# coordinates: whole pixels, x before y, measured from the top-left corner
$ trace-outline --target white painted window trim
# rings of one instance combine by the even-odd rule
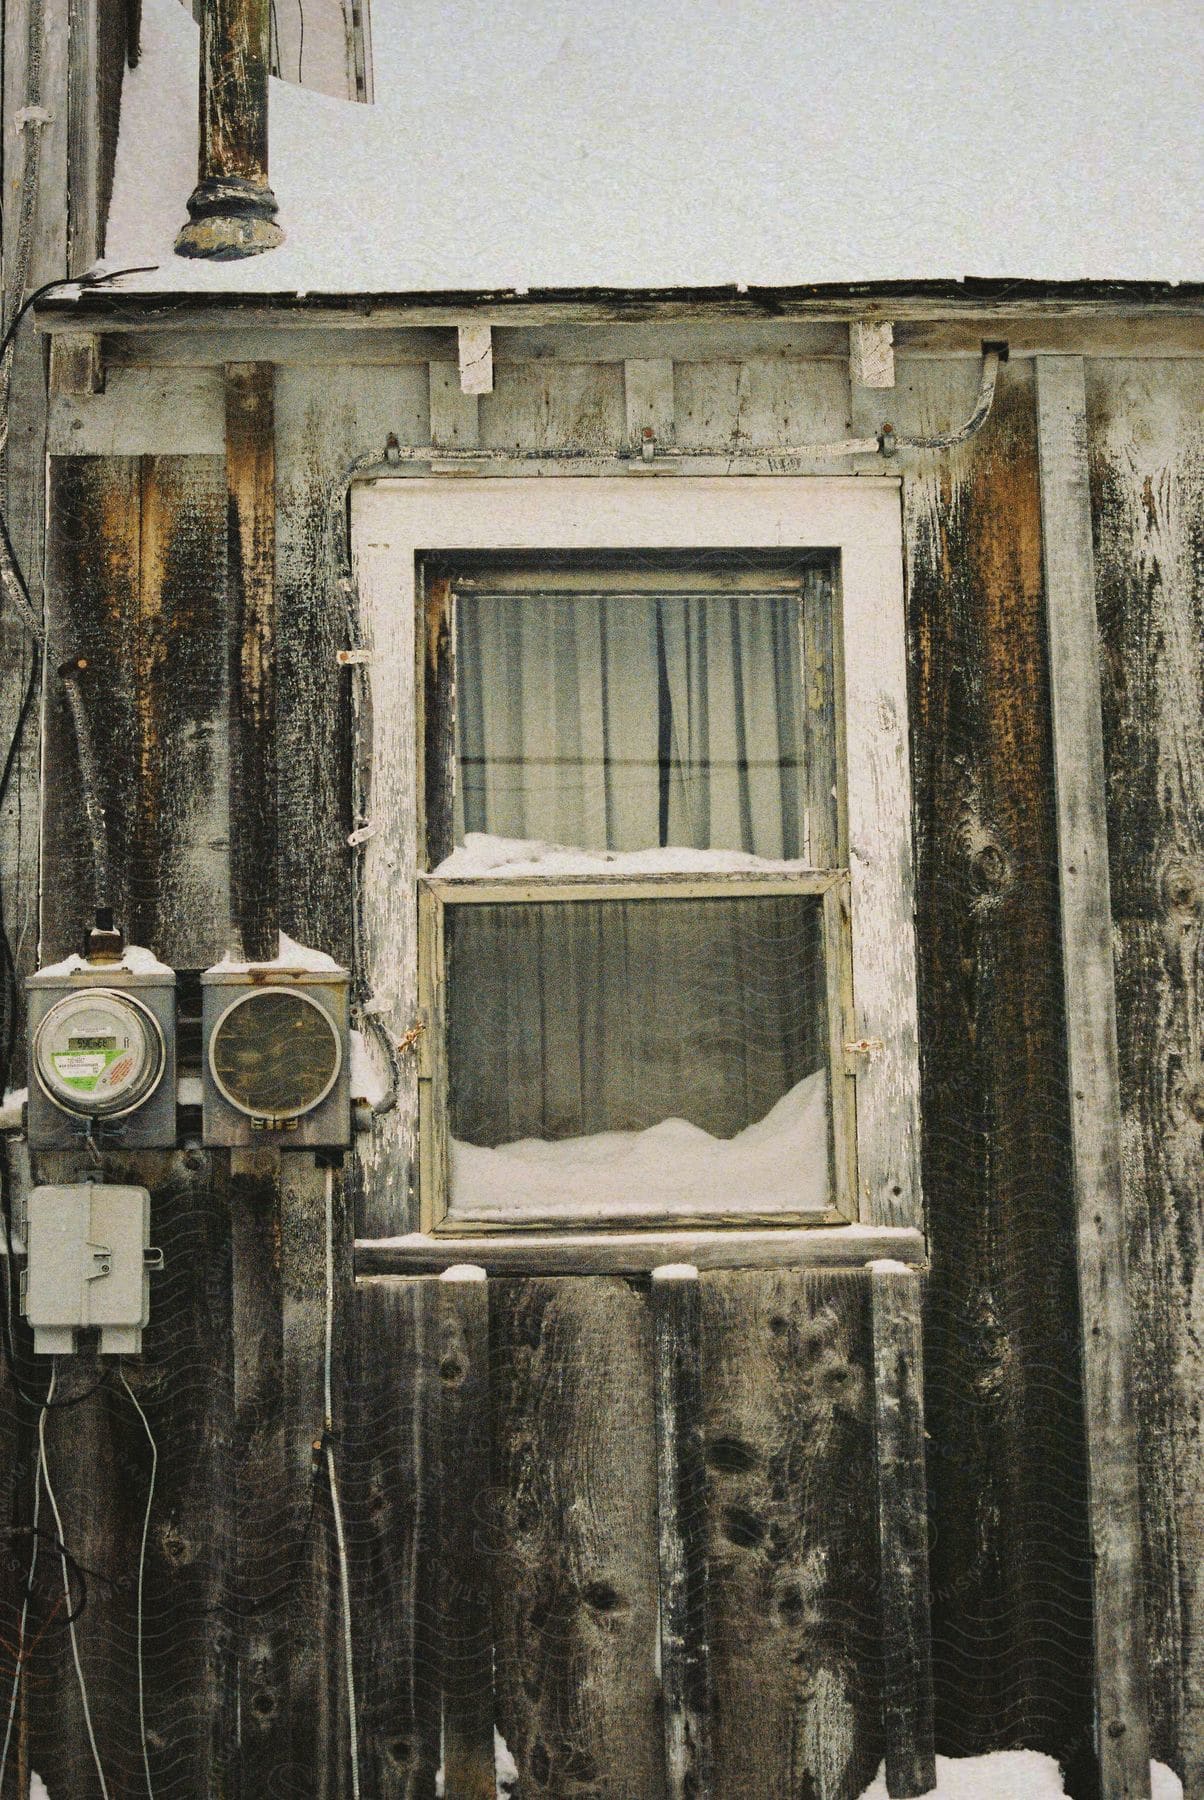
[[[375,996],[399,1039],[418,1019],[416,672],[416,559],[435,551],[752,548],[835,550],[839,558],[854,1000],[857,1038],[867,1049],[849,1053],[856,1075],[858,1203],[863,1226],[922,1227],[919,1158],[919,1085],[901,508],[897,480],[871,477],[697,476],[642,480],[625,475],[543,479],[481,476],[386,478],[355,484],[351,499],[352,539],[364,636],[372,651],[371,835],[364,849],[365,957]],[[405,1063],[399,1106],[381,1122],[365,1158],[370,1176],[397,1181],[399,1168],[416,1169],[417,1058]]]

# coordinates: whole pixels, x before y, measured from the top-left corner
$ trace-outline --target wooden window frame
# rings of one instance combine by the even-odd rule
[[[842,1064],[855,1088],[856,1184],[845,1197],[847,1225],[823,1233],[825,1258],[843,1230],[851,1263],[895,1232],[911,1241],[923,1225],[919,1170],[919,1092],[901,507],[898,480],[869,476],[572,476],[541,478],[476,475],[393,476],[356,483],[351,492],[352,537],[365,634],[371,645],[373,831],[364,851],[365,950],[369,980],[400,1037],[416,1024],[431,1043],[420,1056],[433,1073],[439,1052],[419,987],[420,887],[421,790],[418,755],[424,663],[420,571],[423,558],[479,552],[729,550],[830,551],[837,557],[838,657],[846,762],[850,997]],[[404,1065],[398,1108],[379,1127],[364,1157],[383,1172],[402,1164],[419,1177],[419,1060],[411,1056]],[[418,1179],[424,1214],[406,1213],[413,1241],[434,1243],[450,1225],[429,1203],[431,1185]],[[531,1244],[567,1242],[574,1231],[540,1227],[529,1234]],[[764,1230],[765,1240],[800,1223],[797,1213]],[[615,1243],[635,1235],[616,1220]]]

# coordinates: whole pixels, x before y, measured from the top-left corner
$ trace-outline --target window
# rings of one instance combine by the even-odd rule
[[[366,893],[382,878],[383,941],[404,951],[400,1001],[424,1027],[410,1117],[423,1228],[454,1232],[915,1221],[915,1049],[898,499],[889,483],[784,478],[386,482],[357,494],[354,518],[362,588],[373,610],[375,783],[395,779],[408,721],[418,771],[416,817],[368,848]],[[405,683],[403,620],[410,605],[419,630],[410,699],[381,720],[382,661]],[[398,862],[412,871],[413,911],[397,881]]]

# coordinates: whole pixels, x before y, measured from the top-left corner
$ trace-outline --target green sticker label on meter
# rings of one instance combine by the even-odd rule
[[[128,1049],[118,1049],[114,1044],[112,1048],[74,1049],[53,1054],[51,1060],[58,1078],[66,1085],[82,1093],[94,1093],[99,1088],[114,1088],[131,1073],[134,1060]]]

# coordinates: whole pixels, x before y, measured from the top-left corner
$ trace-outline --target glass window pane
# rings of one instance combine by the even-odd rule
[[[824,1209],[830,1198],[827,1013],[821,902],[812,895],[526,901],[449,905],[445,913],[452,1211],[462,1217],[495,1218],[517,1209],[543,1219],[591,1212],[694,1213]]]
[[[619,852],[671,846],[835,865],[835,757],[830,652],[830,574],[813,567],[757,588],[745,571],[739,583],[716,574],[706,583],[675,577],[602,581],[586,569],[576,580],[489,582],[480,576],[455,584],[455,841],[472,834]]]

